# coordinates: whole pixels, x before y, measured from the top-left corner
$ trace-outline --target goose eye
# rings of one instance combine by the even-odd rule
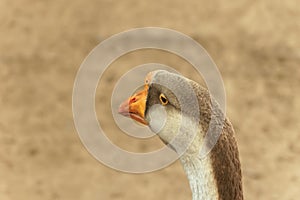
[[[168,104],[168,100],[164,94],[160,94],[159,98],[162,105],[164,105],[164,106]]]

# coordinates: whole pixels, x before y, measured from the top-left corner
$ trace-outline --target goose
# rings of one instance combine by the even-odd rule
[[[192,195],[192,200],[205,200],[209,199],[216,200],[243,200],[242,180],[242,176],[237,143],[234,134],[233,127],[228,118],[224,116],[215,100],[203,86],[181,75],[162,70],[157,70],[148,73],[145,79],[144,89],[136,93],[120,104],[118,112],[124,116],[129,117],[142,124],[147,126],[160,137],[161,140],[177,153],[182,153],[179,158],[188,179]],[[203,157],[199,153],[205,143],[204,139],[209,129],[210,123],[213,117],[217,118],[215,126],[220,125],[221,120],[220,134],[214,145],[207,155]],[[193,94],[196,98],[196,103],[192,101]],[[181,107],[185,107],[184,112]],[[176,142],[174,142],[174,138],[177,138]]]

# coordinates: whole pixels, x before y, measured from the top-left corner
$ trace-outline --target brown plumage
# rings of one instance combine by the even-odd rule
[[[164,143],[168,144],[171,148],[181,155],[180,159],[182,163],[189,180],[193,196],[193,200],[208,199],[235,200],[241,200],[243,199],[241,170],[237,145],[234,135],[234,131],[232,125],[222,112],[217,103],[210,95],[208,91],[197,83],[179,75],[170,73],[162,70],[158,70],[148,74],[145,83],[145,89],[132,97],[121,105],[119,112],[126,116],[130,116],[134,119],[148,126],[157,133]],[[199,153],[203,147],[208,147],[213,147],[206,157],[201,157]],[[167,116],[162,116],[162,108],[167,114]],[[218,130],[221,135],[217,140],[213,138],[219,135]],[[208,140],[203,139],[208,137]]]

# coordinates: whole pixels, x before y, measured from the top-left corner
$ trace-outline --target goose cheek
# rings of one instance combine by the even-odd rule
[[[159,133],[164,127],[167,120],[167,113],[164,106],[160,105],[161,104],[158,104],[151,106],[148,112],[149,120],[149,126],[152,131],[156,133]]]

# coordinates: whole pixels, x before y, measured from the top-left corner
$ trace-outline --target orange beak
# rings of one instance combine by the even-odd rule
[[[145,125],[148,125],[148,123],[145,119],[146,100],[147,98],[148,93],[148,89],[146,86],[145,89],[137,93],[132,96],[127,100],[122,103],[119,108],[118,112],[124,116],[129,117]]]

